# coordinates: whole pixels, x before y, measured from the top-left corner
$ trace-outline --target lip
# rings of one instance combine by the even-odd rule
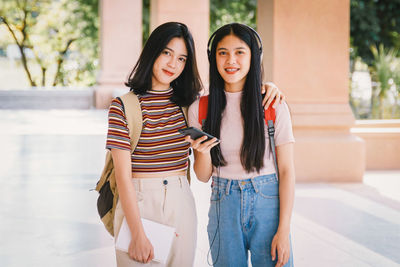
[[[166,75],[171,76],[175,75],[174,74],[173,72],[168,71],[164,69],[163,70],[163,71]]]
[[[224,68],[225,72],[228,74],[233,74],[237,73],[240,69],[241,68],[234,68],[230,67],[232,68]]]

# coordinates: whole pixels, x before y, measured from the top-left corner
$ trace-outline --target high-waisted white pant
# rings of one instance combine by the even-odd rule
[[[173,176],[175,177],[157,178],[131,179],[135,187],[137,196],[139,209],[141,217],[147,219],[160,223],[174,227],[176,230],[177,235],[174,239],[166,266],[171,267],[189,267],[193,266],[196,246],[197,230],[197,217],[194,199],[187,180],[186,176]],[[124,267],[142,266],[161,267],[166,265],[153,261],[147,264],[140,263],[130,259],[128,253],[116,249],[117,267]],[[119,200],[115,211],[114,226],[115,232],[114,236],[117,237],[124,217],[123,210]]]

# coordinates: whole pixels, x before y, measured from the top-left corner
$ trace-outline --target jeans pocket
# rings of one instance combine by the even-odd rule
[[[270,198],[268,199],[274,198],[278,198],[279,196],[279,185],[278,181],[269,181],[269,182],[261,184],[257,187],[259,187],[259,194],[264,198]]]
[[[210,199],[211,203],[221,202],[225,197],[226,196],[225,191],[220,188],[216,187],[213,187],[212,189],[212,193]]]

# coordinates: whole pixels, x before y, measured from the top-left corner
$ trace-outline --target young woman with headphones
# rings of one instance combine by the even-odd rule
[[[248,266],[248,255],[250,251],[252,267],[278,266],[293,266],[290,236],[290,223],[293,205],[295,177],[293,158],[293,146],[294,140],[289,110],[286,103],[276,106],[275,139],[278,169],[275,168],[265,124],[261,90],[262,78],[262,69],[261,65],[262,49],[261,39],[253,29],[243,24],[233,23],[221,27],[210,37],[208,50],[210,65],[210,80],[207,116],[202,126],[199,122],[199,100],[189,107],[189,125],[203,130],[219,139],[220,143],[214,139],[204,142],[208,137],[203,137],[193,140],[186,138],[193,146],[195,159],[194,168],[199,180],[207,183],[212,175],[212,191],[209,215],[208,231],[211,253],[214,266]]]

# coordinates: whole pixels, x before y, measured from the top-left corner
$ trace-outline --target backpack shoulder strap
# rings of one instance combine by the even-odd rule
[[[268,133],[270,144],[270,148],[273,158],[276,171],[277,178],[279,179],[279,175],[277,162],[276,151],[274,135],[275,131],[274,123],[275,125],[276,114],[275,109],[271,106],[275,103],[275,99],[270,105],[264,112],[264,116],[265,122],[268,127]]]
[[[207,116],[208,108],[208,95],[206,96],[202,96],[199,101],[199,109],[198,120],[200,124],[200,125],[204,125],[203,124]]]
[[[189,127],[188,120],[188,107],[180,107],[182,112],[184,116],[185,122],[187,127]],[[187,178],[190,185],[191,182],[191,171],[190,173],[191,165],[190,157],[189,155],[188,162],[187,173]],[[190,156],[191,154],[191,148],[189,148],[189,154]]]
[[[264,114],[265,122],[268,126],[268,120],[272,120],[274,124],[275,122],[276,115],[275,110],[272,106],[275,102],[275,101],[276,100],[272,101],[268,108],[269,109],[264,110]]]
[[[180,107],[181,110],[184,116],[185,122],[187,126],[188,127],[189,127],[188,122],[188,107]]]
[[[142,113],[139,100],[137,95],[130,91],[120,97],[122,101],[127,122],[128,126],[131,146],[131,154],[134,151],[139,140],[142,130],[142,126],[143,122],[142,117]]]

